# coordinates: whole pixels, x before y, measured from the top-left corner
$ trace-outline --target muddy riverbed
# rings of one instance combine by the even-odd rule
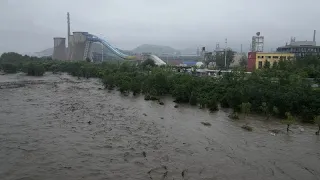
[[[82,179],[91,180],[114,179],[118,180],[125,179],[205,179],[236,180],[240,179],[253,180],[263,179],[300,180],[315,180],[320,179],[320,138],[314,135],[316,127],[308,126],[296,125],[292,127],[292,133],[272,135],[268,129],[280,129],[285,131],[285,126],[275,122],[266,122],[257,117],[251,117],[246,120],[234,121],[229,119],[227,109],[212,113],[185,105],[175,108],[172,99],[164,99],[164,105],[160,105],[156,102],[144,101],[142,97],[126,97],[121,95],[116,91],[109,92],[103,89],[98,79],[80,80],[64,74],[60,75],[47,74],[43,77],[27,77],[22,74],[0,76],[0,180],[51,180],[62,179],[75,180]],[[248,122],[254,128],[253,132],[245,131],[240,127]],[[209,122],[212,126],[205,126],[200,122]]]

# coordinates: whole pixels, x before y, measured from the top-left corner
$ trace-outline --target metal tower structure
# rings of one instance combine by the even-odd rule
[[[260,36],[260,32],[257,32],[255,37],[254,35],[252,38],[252,44],[251,51],[254,52],[263,52],[264,46],[264,36]]]

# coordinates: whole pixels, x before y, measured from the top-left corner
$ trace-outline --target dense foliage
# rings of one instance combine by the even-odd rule
[[[320,75],[320,58],[316,57],[308,57],[291,61],[280,61],[277,65],[258,70],[250,74],[240,70],[229,73],[217,78],[209,77],[201,77],[175,71],[174,67],[154,67],[154,63],[147,61],[140,66],[127,62],[119,64],[105,63],[96,64],[84,61],[80,62],[55,61],[24,56],[13,53],[5,53],[0,57],[1,68],[6,67],[8,63],[16,67],[18,71],[26,67],[29,69],[39,69],[47,71],[58,72],[66,72],[74,76],[87,78],[94,77],[100,78],[106,88],[111,90],[117,88],[121,93],[128,94],[131,92],[135,95],[142,93],[146,96],[146,99],[157,99],[162,96],[167,95],[171,95],[177,103],[188,103],[215,111],[219,109],[219,105],[224,108],[232,108],[235,113],[240,112],[247,114],[250,113],[260,113],[269,116],[287,117],[289,112],[291,117],[295,117],[301,119],[305,122],[314,122],[316,116],[320,115],[320,90],[311,86],[315,82],[319,83]],[[38,75],[31,72],[30,75]]]
[[[45,73],[45,69],[42,63],[38,63],[48,59],[42,59],[35,57],[23,56],[19,54],[15,53],[5,53],[1,55],[0,60],[0,70],[1,70],[6,73],[15,73],[19,71],[21,71],[27,73],[27,75],[34,76],[41,76]]]

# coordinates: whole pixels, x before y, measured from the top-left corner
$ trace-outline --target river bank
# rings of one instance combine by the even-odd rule
[[[98,79],[78,79],[64,74],[55,76],[49,73],[42,77],[28,77],[21,75],[10,75],[0,76],[0,84],[7,83],[0,91],[0,145],[1,149],[0,158],[0,179],[7,179],[101,179],[310,179],[320,179],[320,169],[318,165],[320,158],[320,138],[314,135],[316,127],[303,125],[304,133],[299,130],[300,125],[292,127],[292,133],[286,134],[271,135],[269,129],[285,129],[284,125],[275,121],[264,121],[260,116],[250,116],[245,120],[233,121],[228,118],[229,112],[225,109],[213,113],[183,104],[176,108],[171,98],[162,99],[164,105],[151,101],[145,101],[143,96],[133,97],[122,96],[118,91],[106,92]],[[254,128],[253,132],[244,131],[241,126],[249,121]],[[22,86],[7,86],[11,82],[18,84],[22,82],[30,82]],[[204,126],[200,122],[209,122],[212,126]]]

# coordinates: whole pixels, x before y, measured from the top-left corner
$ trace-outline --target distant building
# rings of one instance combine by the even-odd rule
[[[269,62],[271,67],[272,67],[274,63],[277,63],[280,59],[285,60],[287,60],[292,58],[296,55],[292,53],[285,53],[277,52],[273,53],[259,52],[249,52],[248,54],[248,58],[247,71],[251,72],[255,70],[256,69],[262,69],[267,61]]]
[[[299,41],[297,42],[291,43],[288,45],[282,47],[278,47],[277,50],[277,52],[282,52],[293,53],[298,57],[303,57],[307,55],[320,55],[320,46],[316,46],[316,43],[312,41]]]
[[[315,38],[316,32],[315,30],[314,32],[313,41],[295,41],[295,38],[291,38],[291,41],[289,45],[285,44],[287,45],[280,47],[277,48],[277,52],[281,52],[294,53],[296,57],[303,57],[307,55],[320,55],[320,46],[318,46],[317,47]]]

